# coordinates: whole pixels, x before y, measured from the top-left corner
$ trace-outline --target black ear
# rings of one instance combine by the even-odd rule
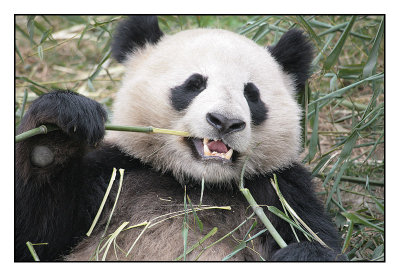
[[[147,43],[156,44],[163,35],[163,34],[158,25],[158,20],[156,16],[130,16],[119,24],[113,36],[112,51],[112,55],[117,61],[121,63],[125,61],[127,55],[137,48],[141,48]]]
[[[295,83],[297,91],[300,91],[304,86],[305,82],[309,77],[311,73],[310,68],[313,56],[313,48],[310,42],[305,36],[301,30],[293,29],[285,33],[278,42],[275,46],[268,47],[269,51],[276,60],[282,67],[285,72],[293,76]]]

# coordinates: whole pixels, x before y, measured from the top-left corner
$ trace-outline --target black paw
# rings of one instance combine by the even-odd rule
[[[316,242],[302,242],[290,244],[286,247],[279,250],[272,256],[271,261],[347,261],[346,257],[339,252],[323,246]]]
[[[85,141],[89,144],[93,145],[102,139],[105,133],[104,125],[107,119],[107,114],[100,104],[93,100],[68,90],[56,90],[41,96],[33,102],[29,110],[20,124],[35,125],[37,126],[44,124],[52,124],[56,125],[65,133],[72,138]]]

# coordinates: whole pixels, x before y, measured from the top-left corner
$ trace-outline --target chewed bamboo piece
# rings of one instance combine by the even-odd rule
[[[139,132],[148,133],[167,134],[187,137],[191,135],[187,132],[183,131],[179,131],[167,129],[157,128],[150,126],[146,127],[138,126],[120,126],[116,125],[106,124],[105,126],[105,130],[112,131],[118,131]],[[31,137],[42,134],[46,134],[52,131],[59,130],[59,128],[55,126],[49,125],[42,125],[40,126],[20,134],[15,137],[15,142],[20,142]]]

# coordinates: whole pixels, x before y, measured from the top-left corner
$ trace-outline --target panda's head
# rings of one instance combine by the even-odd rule
[[[160,170],[172,172],[175,177],[182,182],[192,179],[205,181],[212,184],[227,184],[238,180],[246,158],[246,175],[261,174],[289,166],[293,162],[297,160],[300,143],[300,127],[299,123],[301,112],[295,100],[295,92],[303,87],[309,73],[309,68],[312,57],[312,48],[300,31],[292,30],[283,35],[276,45],[267,49],[244,37],[228,31],[215,29],[199,29],[183,31],[171,36],[165,35],[160,31],[156,17],[131,17],[122,22],[115,33],[113,47],[113,56],[126,66],[126,73],[119,92],[116,97],[113,110],[113,123],[119,125],[128,125],[151,126],[186,131],[192,134],[190,138],[176,136],[121,132],[110,132],[107,139],[120,146],[127,154],[132,155]]]

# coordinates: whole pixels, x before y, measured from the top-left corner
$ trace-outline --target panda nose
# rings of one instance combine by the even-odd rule
[[[246,125],[247,124],[243,121],[239,119],[231,119],[217,113],[207,113],[206,118],[206,119],[208,123],[219,131],[221,135],[225,135],[234,132],[240,131],[244,129]]]

